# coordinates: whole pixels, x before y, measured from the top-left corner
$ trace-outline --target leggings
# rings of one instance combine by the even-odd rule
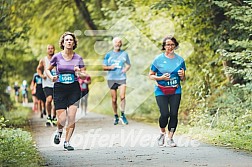
[[[156,96],[156,100],[160,111],[159,124],[160,128],[165,128],[167,125],[168,123],[168,131],[173,132],[175,133],[178,122],[178,111],[181,99],[181,94],[175,94],[173,95],[168,95]],[[168,120],[169,118],[169,122]]]

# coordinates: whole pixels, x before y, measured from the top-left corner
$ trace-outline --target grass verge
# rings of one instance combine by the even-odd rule
[[[39,166],[43,163],[38,151],[36,148],[30,132],[23,129],[28,129],[29,125],[29,118],[31,111],[29,108],[25,108],[21,106],[17,106],[17,108],[12,111],[4,112],[5,119],[2,117],[0,121],[0,130],[1,128],[0,135],[0,166],[20,166],[35,167]]]
[[[182,125],[178,125],[177,134],[190,136],[188,137],[210,144],[218,146],[230,148],[238,150],[242,150],[247,152],[252,153],[252,144],[251,140],[252,132],[250,131],[240,131],[222,130],[217,128],[211,129],[207,129],[203,127],[193,127]]]

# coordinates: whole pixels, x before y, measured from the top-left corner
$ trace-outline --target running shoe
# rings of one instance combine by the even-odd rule
[[[119,121],[118,115],[115,115],[114,121],[114,125],[116,125],[120,122]]]
[[[57,126],[57,118],[53,118],[51,121],[53,125],[53,126]]]
[[[165,134],[161,133],[157,140],[158,140],[158,145],[159,147],[163,147],[165,143]]]
[[[64,144],[64,149],[67,151],[73,151],[74,149],[75,148],[71,146],[70,143],[65,141]]]
[[[167,146],[172,147],[176,147],[176,144],[173,139],[168,139],[167,142]]]
[[[40,118],[43,118],[43,113],[41,113]]]
[[[45,125],[48,127],[52,126],[52,122],[50,117],[47,117],[47,120]]]
[[[60,132],[56,131],[55,134],[54,138],[54,142],[55,144],[59,144],[60,142],[61,137],[62,133],[63,132]]]
[[[121,121],[123,125],[127,125],[128,123],[126,116],[124,114],[120,117],[120,121]]]

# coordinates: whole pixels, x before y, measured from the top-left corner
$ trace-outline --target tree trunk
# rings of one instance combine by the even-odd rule
[[[85,2],[81,0],[75,0],[76,5],[81,14],[84,19],[84,21],[88,29],[89,28],[91,30],[97,30],[97,26],[94,23],[92,19],[88,10]]]

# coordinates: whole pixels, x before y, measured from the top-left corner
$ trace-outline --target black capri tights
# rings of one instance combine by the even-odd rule
[[[160,111],[159,124],[160,128],[165,128],[167,125],[168,123],[168,131],[173,132],[175,133],[178,122],[178,111],[181,99],[181,94],[173,94],[175,95],[170,95],[156,96],[156,100]]]

